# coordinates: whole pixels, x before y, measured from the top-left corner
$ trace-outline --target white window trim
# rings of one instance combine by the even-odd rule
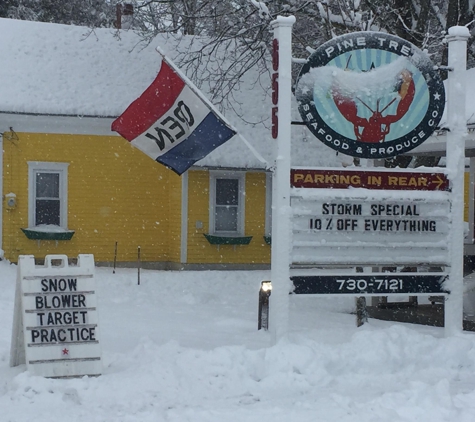
[[[180,263],[187,263],[187,256],[188,234],[188,205],[189,191],[188,174],[188,170],[185,173],[181,175],[181,186],[182,190],[181,197],[181,234],[180,257]]]
[[[210,171],[210,186],[209,219],[209,230],[211,234],[219,236],[244,236],[245,230],[245,172],[219,171]],[[238,179],[239,192],[237,216],[237,231],[227,232],[223,231],[215,232],[215,213],[216,191],[216,179],[223,179],[221,178],[234,179]]]
[[[60,227],[67,229],[68,225],[67,216],[68,218],[68,169],[69,163],[46,162],[30,161],[28,164],[28,221],[29,227],[35,227],[35,206],[36,202],[35,193],[35,173],[39,171],[60,173],[59,181],[60,180],[59,192],[60,198]]]
[[[266,196],[265,201],[266,199],[265,206],[265,236],[271,236],[272,232],[272,208],[273,186],[272,180],[273,176],[273,173],[266,173]]]

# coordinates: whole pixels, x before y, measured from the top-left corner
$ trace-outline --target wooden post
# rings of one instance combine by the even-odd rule
[[[356,323],[357,327],[363,326],[366,321],[367,323],[368,316],[366,304],[366,298],[364,297],[357,297],[355,298],[356,306]],[[359,273],[363,273],[365,272],[365,268],[363,267],[356,267],[356,272]]]
[[[116,265],[117,257],[118,242],[116,240],[115,244],[114,255],[113,270],[113,274],[115,274]]]
[[[364,297],[357,297],[356,300],[356,323],[357,327],[363,326],[366,321],[367,323],[368,316],[367,318],[366,298]]]
[[[138,285],[140,285],[140,275],[141,259],[141,255],[140,257],[141,249],[139,245],[138,247],[138,259],[137,264],[138,274]]]

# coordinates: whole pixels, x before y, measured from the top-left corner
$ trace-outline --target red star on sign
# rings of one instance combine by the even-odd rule
[[[62,355],[64,356],[68,356],[69,354],[69,349],[65,348],[63,349],[62,350]]]

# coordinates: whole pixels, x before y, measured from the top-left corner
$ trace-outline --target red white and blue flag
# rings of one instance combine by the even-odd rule
[[[112,123],[112,130],[117,132],[140,150],[158,162],[163,164],[180,175],[198,161],[234,136],[236,132],[207,101],[199,96],[197,88],[191,86],[189,81],[185,82],[181,76],[163,59],[159,73],[153,82],[143,93],[140,97],[130,104],[123,114]]]

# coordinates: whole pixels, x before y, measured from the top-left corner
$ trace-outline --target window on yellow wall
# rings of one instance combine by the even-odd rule
[[[210,229],[213,234],[222,235],[244,235],[244,188],[245,174],[236,172],[226,172],[212,171],[210,174]]]
[[[39,172],[36,172],[35,185],[36,194],[35,203],[35,225],[48,224],[60,225],[60,197],[59,193],[60,177],[59,173]]]
[[[68,163],[29,162],[29,227],[34,227],[42,225],[54,225],[67,229],[67,175]]]

